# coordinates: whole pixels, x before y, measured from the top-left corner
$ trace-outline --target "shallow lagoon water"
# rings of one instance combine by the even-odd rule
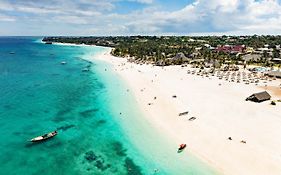
[[[132,94],[127,91],[127,86],[109,64],[98,60],[92,63],[85,60],[107,49],[100,47],[85,47],[54,45],[46,45],[35,41],[39,38],[21,37],[2,37],[0,41],[0,133],[1,140],[0,145],[0,174],[75,174],[189,174],[215,174],[213,170],[206,166],[191,155],[187,158],[175,152],[177,143],[170,143],[144,119]],[[27,141],[34,137],[58,129],[59,135],[43,143],[33,144]],[[84,67],[90,68],[90,72],[81,72]],[[66,65],[59,64],[63,61],[67,61]],[[155,169],[160,170],[155,173]]]

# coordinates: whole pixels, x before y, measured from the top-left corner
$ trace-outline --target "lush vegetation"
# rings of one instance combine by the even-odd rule
[[[246,47],[250,47],[254,50],[265,47],[267,44],[267,48],[273,50],[270,55],[266,50],[261,55],[261,59],[257,61],[250,60],[249,62],[261,63],[266,64],[271,64],[268,60],[269,57],[274,58],[280,58],[280,48],[275,47],[281,44],[281,36],[259,36],[256,35],[252,36],[223,36],[219,37],[215,36],[202,36],[198,37],[182,36],[131,36],[101,37],[47,37],[42,40],[48,42],[73,43],[78,44],[97,45],[115,48],[112,52],[113,55],[123,57],[129,57],[134,61],[143,63],[146,62],[161,63],[162,65],[173,64],[180,64],[191,61],[206,62],[214,62],[234,64],[241,63],[243,62],[242,56],[246,53],[234,53],[229,52],[219,52],[215,49],[217,46],[230,45],[245,45]]]

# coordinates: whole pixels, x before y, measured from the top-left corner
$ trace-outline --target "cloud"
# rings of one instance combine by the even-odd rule
[[[75,16],[60,16],[53,18],[56,22],[60,23],[75,24],[88,24],[88,21],[84,18],[79,17]]]
[[[256,33],[261,34],[279,34],[281,30],[281,8],[280,3],[276,0],[262,0],[258,1],[252,0],[198,0],[193,3],[186,6],[179,10],[170,12],[164,11],[145,11],[135,16],[137,20],[132,21],[128,24],[133,32],[138,33],[141,28],[145,34],[145,32],[155,31],[161,33],[166,33],[164,32],[179,34],[185,34],[202,32],[203,33],[234,33],[232,34],[239,33],[252,34]]]
[[[17,20],[13,17],[1,14],[0,15],[0,22],[12,22]]]
[[[127,1],[132,1],[146,4],[151,4],[155,1],[153,0],[129,0]]]
[[[14,10],[14,9],[11,4],[4,1],[2,3],[0,0],[0,10]]]
[[[0,28],[1,26],[1,21],[20,22],[17,26],[21,25],[25,26],[27,24],[37,26],[45,24],[54,31],[58,24],[62,26],[56,30],[60,33],[66,32],[73,35],[81,34],[90,35],[132,35],[141,34],[146,35],[169,34],[182,35],[197,34],[280,34],[281,28],[281,3],[277,0],[195,0],[191,3],[184,5],[176,10],[167,9],[171,3],[178,3],[176,2],[165,2],[150,0],[78,0],[74,1],[64,0],[52,0],[44,1],[28,0],[22,1],[18,0],[13,3],[7,0],[0,0]],[[117,4],[123,1],[132,2],[137,2],[136,9],[128,11],[117,5]],[[40,31],[33,28],[35,35],[40,35]]]

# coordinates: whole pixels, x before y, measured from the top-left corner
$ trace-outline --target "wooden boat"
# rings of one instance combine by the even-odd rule
[[[179,113],[179,116],[187,115],[189,112],[187,111],[185,112]]]
[[[186,144],[181,144],[178,149],[178,152],[182,152],[186,147]]]
[[[196,117],[192,117],[187,120],[192,121],[196,119]]]
[[[57,131],[53,131],[53,132],[48,133],[41,136],[36,137],[30,140],[32,142],[39,142],[44,141],[53,137],[57,135]]]

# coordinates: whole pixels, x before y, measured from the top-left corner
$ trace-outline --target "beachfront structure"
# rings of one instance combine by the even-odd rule
[[[281,58],[273,58],[271,61],[275,63],[281,63]]]
[[[270,68],[264,67],[256,67],[248,69],[250,71],[254,73],[262,73],[267,72],[271,69]]]
[[[260,54],[247,54],[242,56],[242,60],[246,61],[249,62],[247,61],[252,61],[257,62],[261,60],[262,55]]]
[[[245,50],[245,46],[243,45],[237,45],[233,46],[229,45],[225,45],[223,46],[219,46],[215,49],[217,52],[232,53],[243,53]]]
[[[273,53],[273,49],[271,48],[257,48],[254,52],[254,53],[259,54],[268,53],[271,57],[273,55],[272,51]]]
[[[281,78],[281,72],[279,71],[271,71],[266,73],[264,74],[270,77]]]
[[[189,61],[189,59],[184,55],[185,54],[181,52],[179,53],[178,53],[174,56],[176,57],[171,58],[171,60],[176,61],[180,60],[183,61]]]
[[[246,99],[246,101],[250,100],[251,101],[257,102],[259,103],[265,101],[272,99],[271,98],[270,94],[266,91],[264,91],[262,92],[253,94]]]

